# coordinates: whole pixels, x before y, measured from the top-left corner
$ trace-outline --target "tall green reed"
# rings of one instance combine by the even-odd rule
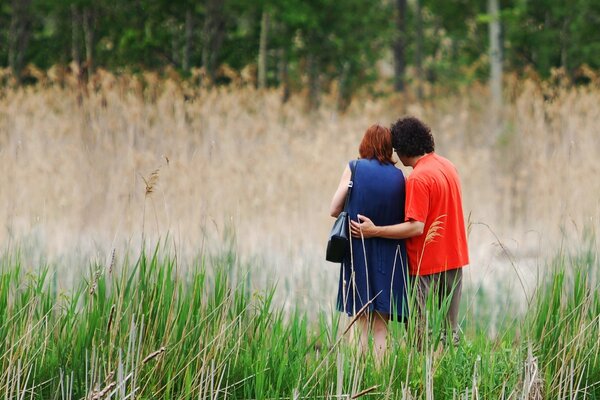
[[[534,304],[528,311],[527,319],[524,324],[523,339],[532,343],[533,351],[539,355],[541,371],[548,395],[555,398],[600,398],[600,305],[599,286],[600,264],[595,236],[591,235],[585,237],[582,248],[578,253],[570,254],[562,252],[553,259],[549,266],[549,272],[538,286],[534,298]]]
[[[379,363],[371,352],[362,353],[345,332],[348,322],[339,313],[284,307],[275,303],[276,286],[259,290],[253,287],[253,274],[260,274],[261,266],[244,264],[231,246],[214,255],[203,255],[189,265],[184,265],[162,245],[142,252],[136,260],[125,259],[116,264],[90,263],[87,276],[66,292],[59,288],[53,266],[43,266],[31,273],[23,269],[17,254],[0,260],[0,395],[6,398],[63,399],[95,399],[158,398],[171,399],[238,398],[242,399],[348,397],[401,399],[420,398],[534,398],[541,393],[547,398],[599,398],[600,371],[600,302],[598,294],[598,254],[594,241],[589,240],[579,253],[555,257],[524,316],[513,315],[508,324],[500,325],[496,336],[488,337],[485,327],[487,313],[468,309],[462,327],[477,323],[480,328],[466,329],[459,346],[442,346],[439,339],[448,304],[429,305],[426,334],[418,338],[414,311],[407,324],[391,322],[387,356]],[[487,305],[495,302],[479,293]],[[425,344],[420,350],[417,344],[420,339]]]

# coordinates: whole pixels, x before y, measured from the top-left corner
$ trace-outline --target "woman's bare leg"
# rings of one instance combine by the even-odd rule
[[[368,349],[369,338],[370,330],[370,318],[368,314],[363,314],[355,321],[353,326],[350,330],[349,336],[349,340],[353,345],[358,347],[363,355]]]
[[[356,322],[359,335],[358,339],[358,343],[363,354],[368,350],[369,341],[370,319],[370,315],[366,313],[361,315]]]
[[[374,340],[374,347],[376,359],[381,362],[386,352],[387,348],[387,344],[388,324],[389,316],[385,314],[375,313],[373,316],[372,325]]]

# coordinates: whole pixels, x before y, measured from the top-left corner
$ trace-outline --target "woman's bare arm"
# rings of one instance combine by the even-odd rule
[[[343,211],[346,195],[348,188],[348,184],[350,180],[351,176],[351,172],[349,166],[347,165],[342,175],[337,189],[332,199],[330,207],[330,215],[335,218]]]

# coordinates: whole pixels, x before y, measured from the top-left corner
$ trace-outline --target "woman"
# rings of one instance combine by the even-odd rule
[[[355,315],[362,307],[370,302],[365,313],[357,321],[360,327],[360,341],[363,351],[367,348],[369,329],[373,331],[376,357],[381,358],[386,350],[387,327],[388,319],[405,320],[407,316],[407,261],[404,241],[378,238],[362,239],[351,240],[351,251],[341,265],[337,305],[339,311],[345,312],[350,316]],[[351,219],[357,220],[357,214],[369,215],[376,225],[396,224],[404,221],[405,181],[402,171],[396,168],[392,159],[393,150],[390,130],[377,124],[370,127],[366,132],[359,147],[360,158],[356,163],[353,179],[353,185],[347,210]],[[331,202],[331,216],[337,217],[343,209],[351,175],[349,164],[343,172],[338,188]]]

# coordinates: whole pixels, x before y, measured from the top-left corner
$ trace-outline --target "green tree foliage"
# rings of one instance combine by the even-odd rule
[[[131,0],[2,0],[0,4],[0,66],[12,66],[19,69],[30,63],[46,69],[56,64],[68,65],[73,60],[85,70],[101,67],[116,71],[161,70],[167,66],[186,72],[193,68],[203,68],[211,82],[228,83],[232,75],[223,74],[221,66],[227,65],[229,71],[256,73],[263,16],[268,15],[269,28],[263,37],[267,44],[263,57],[267,85],[282,86],[297,91],[307,89],[314,103],[318,104],[318,94],[336,87],[343,107],[354,92],[377,77],[375,65],[380,60],[391,62],[396,27],[394,22],[395,2],[391,0],[366,1],[362,0]],[[505,0],[500,2],[505,70],[518,72],[532,68],[543,76],[548,76],[553,68],[563,67],[571,77],[577,78],[577,69],[584,63],[595,69],[600,68],[600,5],[597,0],[576,0],[569,2],[554,0]],[[423,30],[416,29],[416,1],[407,0],[406,9],[405,57],[409,75],[415,60],[417,33],[421,31],[423,79],[447,85],[487,78],[487,46],[486,5],[484,0],[420,0]]]
[[[428,37],[426,52],[429,56],[428,74],[430,80],[442,80],[450,83],[477,78],[482,78],[482,73],[486,73],[488,69],[475,68],[472,75],[466,74],[465,67],[472,67],[481,57],[486,55],[488,39],[487,34],[487,26],[480,21],[478,17],[485,12],[485,0],[459,0],[450,2],[441,0],[425,0],[424,4],[427,10],[427,23],[430,33]]]
[[[508,53],[510,64],[517,69],[521,69],[527,66],[532,66],[543,76],[548,76],[553,68],[562,67],[571,74],[581,65],[586,64],[595,69],[600,68],[600,6],[599,1],[589,0],[575,0],[568,2],[545,0],[534,0],[526,1],[515,1],[506,8],[504,20],[507,32],[507,40],[510,49]]]
[[[393,21],[390,17],[391,13],[391,6],[381,3],[371,3],[360,0],[347,0],[343,2],[335,0],[288,0],[273,6],[275,15],[283,25],[281,38],[278,44],[286,50],[290,62],[297,72],[306,71],[309,77],[309,92],[318,91],[318,87],[327,86],[333,79],[338,81],[341,98],[345,99],[359,86],[373,78],[375,73],[375,64],[381,57],[384,50],[389,46]]]

